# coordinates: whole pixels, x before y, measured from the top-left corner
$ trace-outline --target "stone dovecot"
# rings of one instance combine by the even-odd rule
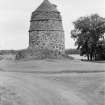
[[[61,16],[59,11],[57,10],[56,5],[55,5],[51,3],[47,0],[44,0],[40,6],[32,13],[30,24],[29,35],[29,48],[34,49],[44,49],[53,50],[53,51],[55,50],[60,52],[61,54],[64,53],[65,49],[65,44],[64,31],[63,29]]]

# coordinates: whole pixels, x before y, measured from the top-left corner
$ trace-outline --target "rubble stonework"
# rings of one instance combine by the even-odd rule
[[[47,0],[44,0],[42,4],[32,13],[30,24],[29,35],[29,48],[32,49],[43,49],[54,50],[52,51],[56,50],[60,52],[60,53],[64,53],[65,49],[65,43],[64,32],[62,24],[62,21],[60,13],[56,8],[56,5],[52,4]]]
[[[29,35],[29,47],[26,49],[21,50],[17,52],[16,57],[17,60],[22,59],[27,59],[25,60],[32,59],[41,59],[52,58],[56,59],[61,58],[65,56],[65,44],[64,31],[63,29],[61,16],[59,11],[57,10],[56,5],[52,4],[47,0],[44,0],[42,4],[33,12],[32,13],[30,24]]]

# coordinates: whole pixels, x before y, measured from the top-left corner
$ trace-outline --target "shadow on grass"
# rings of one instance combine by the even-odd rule
[[[101,60],[93,61],[89,61],[86,59],[81,59],[81,61],[86,62],[98,63],[105,63],[105,60]]]
[[[0,71],[4,71],[1,67],[0,70]]]

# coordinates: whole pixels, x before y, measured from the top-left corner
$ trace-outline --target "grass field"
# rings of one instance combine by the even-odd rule
[[[20,62],[5,59],[5,60],[0,61],[0,105],[105,105],[105,101],[104,103],[105,97],[105,64],[103,63],[97,63],[83,62],[77,59],[73,60],[53,60],[49,59],[45,60],[29,61],[18,61]]]

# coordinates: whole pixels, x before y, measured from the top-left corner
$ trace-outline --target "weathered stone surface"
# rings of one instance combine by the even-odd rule
[[[57,51],[62,54],[63,53],[64,55],[65,47],[65,42],[64,33],[63,29],[61,16],[56,7],[56,5],[52,4],[47,0],[43,0],[45,1],[32,13],[30,24],[29,35],[29,48],[32,49],[47,49],[53,51]]]
[[[30,43],[30,48],[35,49],[35,48],[44,49],[46,48],[52,50],[57,50],[61,52],[64,51],[64,35],[63,37],[64,32],[60,31],[55,31],[57,32],[53,31],[47,31],[49,32],[43,31],[34,31],[30,33],[30,37],[29,41],[30,39],[29,43],[30,41],[29,45]]]
[[[30,27],[30,31],[29,29],[30,32],[35,31],[42,31],[40,30],[45,31],[63,31],[62,23],[63,22],[52,19],[51,20],[45,19],[47,20],[33,21],[31,22]]]
[[[48,0],[44,0],[44,1],[32,14],[30,22],[29,35],[29,45],[28,49],[26,49],[19,51],[16,55],[16,59],[36,59],[53,58],[60,58],[64,57],[65,53],[65,40],[63,27],[62,22],[61,16],[59,11],[57,10],[56,5],[50,3]]]

